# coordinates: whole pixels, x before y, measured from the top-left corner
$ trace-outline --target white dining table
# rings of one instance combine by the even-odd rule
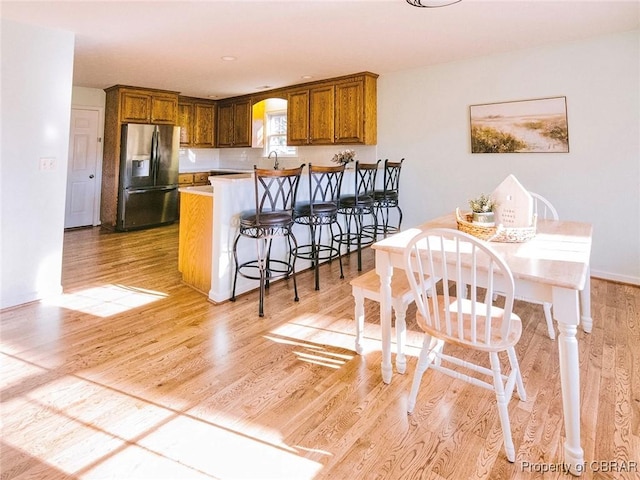
[[[564,446],[565,458],[563,463],[571,465],[571,474],[580,475],[584,460],[584,453],[580,441],[580,390],[577,327],[581,323],[585,332],[590,332],[592,327],[590,304],[590,257],[592,238],[592,225],[587,223],[568,221],[538,220],[536,234],[532,239],[521,243],[490,242],[491,246],[502,256],[512,271],[515,282],[515,296],[553,304],[553,316],[558,326],[559,334],[557,340],[559,357],[561,386],[566,439]],[[380,278],[380,311],[382,346],[382,378],[387,385],[392,379],[391,346],[391,279],[395,269],[403,269],[403,259],[404,249],[410,239],[425,229],[434,228],[457,228],[456,215],[452,213],[395,234],[373,244],[375,252],[375,269]]]

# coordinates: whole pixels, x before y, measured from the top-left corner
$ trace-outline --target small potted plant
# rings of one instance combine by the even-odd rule
[[[332,161],[336,163],[346,165],[354,161],[356,155],[356,151],[348,149],[337,153],[333,156]]]
[[[485,226],[495,226],[494,215],[494,208],[496,207],[496,203],[489,195],[481,194],[479,197],[469,200],[469,205],[472,211],[472,222]]]

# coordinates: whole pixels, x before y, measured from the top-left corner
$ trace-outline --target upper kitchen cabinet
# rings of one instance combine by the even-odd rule
[[[335,90],[333,85],[323,85],[291,92],[288,96],[287,127],[287,144],[292,146],[334,144],[334,118]]]
[[[357,144],[366,144],[371,145],[377,143],[377,74],[363,73],[315,83],[290,91],[288,95],[288,145]]]
[[[217,107],[217,111],[218,117],[217,122],[216,143],[219,148],[233,147],[251,147],[251,118],[252,110],[250,98],[245,98],[226,101],[219,101]]]
[[[334,131],[336,144],[347,144],[352,143],[373,145],[377,143],[377,76],[364,75],[353,79],[336,83],[335,88],[335,118]]]
[[[114,86],[106,90],[107,94],[117,95],[119,99],[119,120],[123,123],[139,123],[170,124],[174,125],[177,123],[178,109],[178,93],[176,92],[118,86]]]
[[[193,116],[193,103],[189,101],[186,97],[179,97],[178,110],[178,115],[177,124],[180,128],[180,147],[187,147],[191,146],[193,134],[192,132]]]
[[[194,119],[193,134],[194,132],[193,146],[198,147],[214,147],[215,145],[214,137],[215,123],[215,104],[212,102],[209,103],[197,102],[194,105]]]
[[[178,124],[181,128],[181,137],[180,144],[184,147],[192,147],[211,148],[215,146],[215,138],[214,134],[215,126],[215,116],[216,106],[214,101],[180,96],[178,106]]]

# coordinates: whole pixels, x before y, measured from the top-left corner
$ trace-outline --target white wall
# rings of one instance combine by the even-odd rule
[[[60,293],[67,165],[73,67],[74,37],[72,33],[39,28],[3,20],[1,22],[1,36],[2,54],[0,178],[0,271],[0,309]],[[52,170],[39,170],[40,159],[44,158],[55,158],[56,168]]]
[[[640,101],[639,46],[640,32],[636,31],[577,42],[492,56],[381,76],[378,81],[378,150],[381,158],[405,158],[401,180],[401,201],[405,214],[404,227],[410,227],[459,207],[466,208],[468,199],[482,192],[489,193],[511,172],[529,189],[544,195],[554,203],[562,219],[590,222],[594,227],[592,257],[592,274],[606,278],[640,284]],[[546,97],[567,96],[570,153],[471,154],[469,132],[469,105]]]
[[[96,107],[104,110],[106,103],[106,91],[99,89],[74,86],[72,90],[72,105],[75,107]]]

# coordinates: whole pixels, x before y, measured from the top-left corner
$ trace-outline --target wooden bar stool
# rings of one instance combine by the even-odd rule
[[[241,213],[238,233],[233,244],[233,254],[235,269],[231,302],[236,300],[235,294],[238,275],[254,280],[259,280],[260,291],[258,312],[260,317],[264,317],[264,305],[265,289],[269,287],[270,281],[279,277],[292,277],[294,286],[294,301],[299,301],[296,279],[295,264],[296,258],[293,254],[297,247],[297,242],[292,230],[294,223],[294,211],[299,180],[304,164],[297,168],[278,170],[254,168],[255,209]],[[241,262],[238,257],[238,243],[242,237],[256,241],[256,257]],[[285,238],[288,245],[288,252],[285,258],[273,258],[271,254],[273,238]]]
[[[393,275],[391,284],[392,296],[392,306],[395,318],[396,340],[397,345],[396,368],[399,373],[404,373],[406,369],[406,358],[404,351],[406,340],[406,312],[408,307],[413,301],[413,293],[407,279],[406,275]],[[355,349],[358,354],[362,354],[362,338],[364,327],[364,298],[380,303],[380,280],[374,269],[350,281],[355,302],[355,310],[356,330]]]
[[[382,234],[385,238],[390,233],[395,233],[400,231],[403,217],[403,213],[399,205],[399,181],[402,165],[404,158],[397,162],[391,162],[387,159],[384,163],[384,169],[383,190],[374,190],[374,208],[378,217],[377,228],[376,234]],[[398,218],[397,225],[390,225],[390,209],[396,208]]]
[[[344,278],[342,260],[340,254],[339,244],[335,241],[334,226],[342,236],[342,229],[338,220],[338,205],[340,188],[345,167],[344,164],[337,166],[316,166],[309,163],[308,173],[309,189],[309,201],[296,204],[294,215],[294,222],[303,225],[308,225],[310,230],[310,244],[299,245],[295,250],[294,255],[307,260],[311,260],[315,275],[315,290],[319,290],[319,263],[338,258],[340,266],[340,278]],[[328,242],[322,239],[323,229],[329,231],[329,237]]]
[[[336,242],[346,245],[348,255],[352,246],[356,246],[358,261],[358,271],[362,271],[362,248],[371,245],[376,241],[377,221],[374,205],[374,193],[377,173],[380,160],[373,164],[362,164],[356,160],[354,176],[349,180],[354,181],[355,187],[353,193],[344,194],[344,183],[340,185],[341,194],[338,205],[338,213],[344,215],[345,230],[334,238]],[[372,226],[368,229],[364,222],[365,215],[371,215]]]

